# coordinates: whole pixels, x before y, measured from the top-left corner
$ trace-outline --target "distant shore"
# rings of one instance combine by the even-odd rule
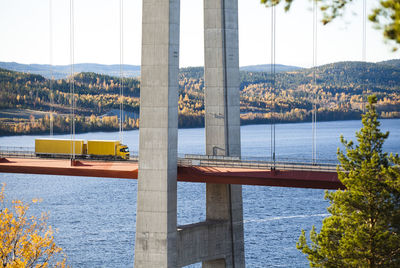
[[[19,133],[7,135],[0,133],[0,137],[15,136],[49,136],[49,131],[48,129],[44,131],[33,132],[29,133]],[[271,121],[266,122],[261,120],[245,121],[241,120],[241,126],[260,125],[268,125],[273,123]],[[91,131],[80,131],[78,130],[74,133],[78,134],[93,133],[105,132],[108,133],[115,132],[119,132],[118,128],[114,129],[98,129]],[[312,120],[308,120],[304,121],[275,121],[274,123],[279,125],[280,124],[299,124],[310,123]],[[323,122],[329,122],[352,121],[359,121],[361,118],[345,118],[347,119],[333,120],[321,120],[316,123]],[[179,127],[179,129],[187,129],[204,128],[204,124],[202,125],[186,127],[185,126]],[[56,135],[63,135],[70,134],[70,131],[60,132],[54,131],[53,134]],[[384,119],[385,120],[395,120],[400,118],[380,118],[380,120]],[[125,131],[139,130],[139,128],[134,128],[132,129],[125,129]]]

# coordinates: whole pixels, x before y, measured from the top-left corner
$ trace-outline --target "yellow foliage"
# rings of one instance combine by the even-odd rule
[[[37,268],[42,267],[66,267],[66,260],[63,256],[62,249],[55,244],[52,227],[47,224],[48,215],[44,212],[39,218],[32,216],[28,218],[27,212],[30,207],[19,200],[13,200],[11,209],[4,207],[4,184],[0,193],[0,201],[1,205],[0,216],[0,267],[33,267]],[[33,204],[41,200],[34,199]],[[56,260],[62,257],[61,261]]]

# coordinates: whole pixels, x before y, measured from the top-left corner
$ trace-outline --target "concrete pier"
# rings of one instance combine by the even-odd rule
[[[139,158],[136,237],[135,252],[135,267],[180,267],[199,262],[203,262],[203,267],[244,267],[244,250],[242,204],[242,185],[207,184],[207,201],[206,222],[177,227],[177,142],[179,38],[179,0],[143,0],[142,53],[141,82]],[[239,66],[238,61],[238,0],[204,0],[205,69],[206,151],[208,155],[240,156]]]
[[[205,109],[206,151],[207,155],[240,156],[240,106],[238,40],[238,0],[204,0],[204,14],[205,68]],[[225,233],[226,240],[229,245],[226,249],[224,258],[203,262],[203,267],[245,267],[244,252],[243,218],[242,197],[242,189],[241,185],[206,184],[206,221],[221,221],[229,227],[220,231]]]
[[[141,76],[139,159],[135,254],[135,267],[177,267],[176,237],[177,233],[177,164],[178,90],[179,46],[180,0],[143,0],[142,51]]]
[[[240,83],[239,76],[238,37],[238,4],[237,0],[204,0],[204,32],[205,68],[204,72],[205,86],[205,108],[206,116],[205,120],[206,128],[206,153],[212,155],[221,155],[240,156],[240,96],[239,87]]]

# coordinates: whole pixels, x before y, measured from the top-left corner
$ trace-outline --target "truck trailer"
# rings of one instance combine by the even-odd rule
[[[78,158],[105,159],[129,159],[129,150],[127,146],[122,144],[118,141],[110,140],[87,140],[89,141],[81,140],[59,139],[35,139],[35,155],[41,157],[48,157],[69,158],[73,153]]]
[[[74,151],[76,156],[82,156],[86,154],[84,146],[86,141],[82,140],[58,139],[35,139],[35,152],[36,156],[49,157],[63,157],[71,155]]]

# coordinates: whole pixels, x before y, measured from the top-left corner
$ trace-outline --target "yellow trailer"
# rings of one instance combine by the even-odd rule
[[[101,158],[112,158],[129,159],[129,150],[127,146],[122,144],[118,141],[112,140],[88,140],[87,143],[87,154],[91,157],[96,158],[100,157]]]
[[[71,155],[74,150],[76,156],[81,156],[86,155],[85,144],[84,140],[80,140],[60,139],[35,139],[35,154],[38,156],[62,156]]]

